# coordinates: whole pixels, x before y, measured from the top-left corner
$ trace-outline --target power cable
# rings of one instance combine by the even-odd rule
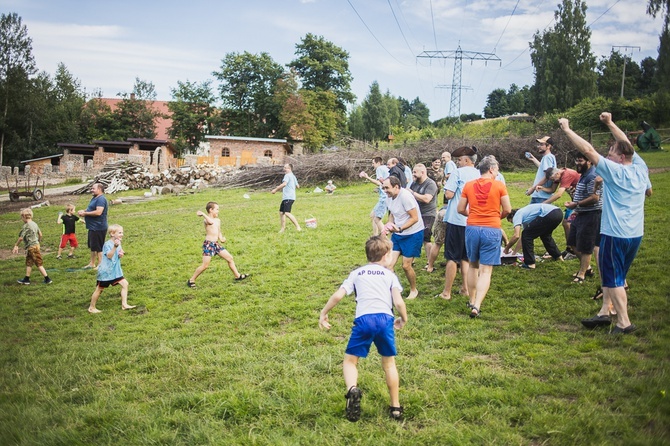
[[[438,50],[438,49],[435,26],[434,17],[433,11],[432,0],[430,0],[430,7],[432,26],[433,32],[435,45],[435,49]]]
[[[350,0],[347,0],[347,1],[354,11],[363,24],[377,42],[387,53],[390,56],[400,64],[405,66],[409,66],[397,59],[394,55],[389,52],[368,26],[356,9]]]
[[[389,6],[391,10],[396,23],[401,34],[409,50],[413,57],[415,57],[415,55],[407,40],[398,20],[398,19],[392,6],[390,0],[387,0]]]
[[[517,0],[517,2],[515,5],[506,25],[505,26],[498,40],[494,46],[494,48],[492,52],[495,54],[498,44],[502,38],[517,8],[520,0]]]

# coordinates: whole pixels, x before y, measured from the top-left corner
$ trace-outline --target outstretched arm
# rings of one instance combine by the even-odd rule
[[[608,128],[612,134],[616,141],[628,141],[626,134],[620,129],[618,127],[612,120],[611,113],[607,112],[600,113],[600,119]]]
[[[600,160],[600,156],[590,143],[576,133],[570,128],[568,119],[564,118],[560,118],[558,121],[560,127],[564,132],[568,138],[579,151],[586,156],[586,157],[594,166],[597,165]]]
[[[330,298],[324,307],[321,311],[319,321],[319,327],[327,329],[327,330],[331,328],[331,326],[328,321],[328,312],[338,304],[346,294],[345,288],[340,287],[336,292],[332,294]]]
[[[403,328],[407,321],[407,315],[406,306],[399,289],[395,288],[392,288],[392,293],[393,303],[398,312],[400,317],[395,320],[394,324],[394,328],[399,329]]]

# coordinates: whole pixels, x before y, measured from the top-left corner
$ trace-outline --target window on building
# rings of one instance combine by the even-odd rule
[[[226,147],[225,146],[222,150],[222,157],[230,157],[230,149]]]
[[[264,153],[264,157],[267,157],[272,158],[272,156],[273,154],[271,150],[266,150]]]

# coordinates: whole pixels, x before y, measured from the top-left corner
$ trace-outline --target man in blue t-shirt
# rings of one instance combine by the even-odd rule
[[[296,198],[296,188],[300,187],[296,177],[292,172],[293,168],[292,164],[284,164],[284,176],[281,184],[270,191],[274,195],[277,191],[282,190],[282,201],[279,209],[281,228],[279,233],[283,233],[285,230],[287,217],[295,226],[297,231],[301,231],[301,228],[296,218],[291,214],[292,206]]]
[[[108,202],[104,195],[104,185],[100,183],[95,183],[91,188],[92,198],[87,208],[78,212],[78,217],[84,217],[87,230],[88,230],[88,246],[91,251],[90,260],[89,264],[84,267],[84,269],[96,268],[96,262],[98,266],[102,259],[102,251],[105,240],[108,227],[107,216],[108,206]]]
[[[596,174],[602,178],[604,186],[599,257],[603,292],[603,305],[596,316],[582,321],[583,325],[589,328],[611,325],[610,303],[615,307],[617,318],[617,323],[611,334],[628,334],[636,330],[636,326],[630,322],[628,315],[627,296],[625,288],[626,275],[638,251],[644,231],[644,207],[645,195],[649,182],[647,169],[632,162],[634,149],[623,132],[613,123],[610,112],[603,112],[600,116],[601,121],[609,128],[616,141],[609,149],[607,157],[602,156],[585,140],[570,129],[568,120],[564,118],[559,119],[559,125],[571,141],[596,167]]]
[[[514,225],[514,235],[511,237],[506,245],[505,252],[507,254],[520,238],[522,241],[523,257],[524,259],[522,267],[528,269],[535,269],[535,263],[534,242],[536,238],[540,238],[545,248],[554,260],[562,260],[561,253],[556,244],[552,236],[553,232],[563,219],[561,209],[553,205],[544,203],[533,203],[519,209],[513,209],[506,219]]]
[[[553,182],[546,179],[545,171],[549,168],[556,168],[557,164],[555,156],[551,152],[555,143],[550,136],[546,136],[540,139],[535,139],[538,143],[538,150],[542,157],[540,162],[529,152],[527,154],[527,159],[533,162],[538,168],[533,185],[526,191],[526,195],[532,196],[530,203],[541,203],[548,199],[552,194],[543,190],[538,190],[537,186],[541,186],[550,188]]]

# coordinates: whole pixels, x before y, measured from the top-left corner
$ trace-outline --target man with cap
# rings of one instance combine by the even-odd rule
[[[552,138],[548,136],[536,140],[538,143],[538,151],[542,156],[541,161],[538,161],[531,153],[527,158],[535,164],[538,168],[533,185],[526,191],[526,195],[531,196],[531,203],[541,203],[548,199],[551,195],[551,193],[537,189],[538,186],[551,187],[552,183],[547,181],[545,175],[546,169],[557,167],[556,157],[551,152],[555,143]]]
[[[463,282],[460,293],[468,296],[467,276],[469,265],[465,242],[465,232],[467,221],[466,217],[458,213],[457,207],[464,186],[467,182],[480,177],[480,171],[473,166],[477,159],[477,148],[464,146],[453,151],[452,156],[458,167],[450,176],[444,187],[444,197],[448,202],[444,220],[447,224],[445,239],[444,255],[447,261],[445,272],[445,282],[444,289],[438,296],[446,300],[451,300],[451,289],[457,273],[457,265],[460,263]]]

